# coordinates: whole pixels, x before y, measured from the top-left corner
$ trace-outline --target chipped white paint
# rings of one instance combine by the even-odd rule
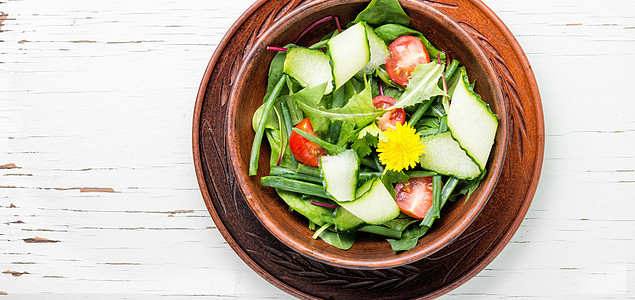
[[[217,1],[89,1],[5,0],[0,3],[0,237],[0,294],[60,296],[81,294],[130,296],[157,295],[207,295],[225,298],[291,298],[252,272],[221,238],[203,204],[193,170],[190,139],[191,117],[197,88],[209,58],[226,30],[253,1],[249,0]],[[490,0],[485,2],[501,17],[521,43],[534,69],[543,100],[547,136],[543,175],[530,212],[511,242],[489,266],[469,282],[450,293],[447,298],[479,297],[488,299],[517,297],[622,298],[635,295],[635,106],[630,92],[635,78],[635,2],[628,0],[589,1],[571,0],[508,1]]]

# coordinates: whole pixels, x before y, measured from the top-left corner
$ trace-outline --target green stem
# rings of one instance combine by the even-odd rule
[[[446,68],[445,75],[447,79],[451,78],[454,74],[460,64],[457,60],[453,59],[450,65]]]
[[[447,131],[448,130],[447,121],[447,116],[443,116],[439,118],[440,124],[438,131],[438,133],[442,133]]]
[[[411,178],[423,177],[427,177],[437,175],[437,173],[436,172],[428,171],[408,171],[404,173],[409,176]]]
[[[318,184],[310,183],[278,176],[266,176],[261,178],[261,185],[285,190],[319,197],[334,200],[331,196],[327,194],[323,186]]]
[[[366,225],[357,230],[359,231],[376,234],[396,239],[401,239],[402,233],[403,232],[399,231],[382,226],[374,225]]]
[[[257,174],[260,151],[266,123],[269,116],[274,106],[275,101],[279,95],[285,82],[287,75],[283,75],[277,83],[272,92],[268,98],[266,102],[263,114],[257,128],[252,146],[250,158],[249,169],[249,175],[253,176]]]
[[[433,181],[433,205],[432,207],[433,217],[440,217],[441,205],[441,196],[442,184],[441,175],[436,175],[432,177]]]
[[[319,169],[301,164],[297,169],[289,169],[289,168],[273,166],[270,171],[270,175],[275,176],[282,176],[288,178],[318,183],[321,184],[322,182],[322,175]],[[382,173],[380,172],[359,172],[358,176],[361,179],[365,179],[373,177],[381,177]],[[425,173],[423,170],[419,172]]]
[[[373,169],[375,170],[379,170],[375,162],[372,158],[366,157],[364,157],[360,159],[361,164],[368,167]]]
[[[359,175],[358,175],[360,179],[365,179],[373,177],[376,177],[381,178],[381,177],[383,173],[381,172],[359,172]]]
[[[415,125],[425,113],[432,103],[434,99],[430,99],[422,103],[413,114],[409,120],[409,124],[414,127]],[[450,65],[446,68],[445,75],[448,79],[452,77],[458,68],[460,64],[458,61],[453,59]]]
[[[384,167],[382,165],[379,160],[378,155],[374,154],[373,154],[373,160],[375,164],[377,170],[381,171],[379,172],[384,172]]]
[[[456,187],[460,180],[455,177],[450,177],[447,181],[441,192],[440,199],[440,206],[439,211],[443,208],[447,202],[450,196]],[[432,213],[431,214],[432,209],[430,209],[426,216],[420,225],[423,226],[431,227],[432,224],[437,217],[434,217]]]
[[[286,178],[293,179],[322,184],[322,178],[310,175],[300,173],[293,170],[282,167],[273,166],[270,171],[270,175],[275,176],[281,176]]]
[[[327,39],[328,40],[321,41],[314,44],[309,47],[309,49],[315,49],[326,46],[329,40]]]
[[[283,117],[285,125],[285,132],[287,140],[289,140],[290,135],[292,131],[293,126],[288,106],[287,106],[286,102],[282,101],[280,105],[281,107]],[[298,164],[298,163],[294,155],[292,153],[291,158],[292,164],[294,168],[297,168]]]
[[[312,142],[325,149],[329,154],[330,155],[335,155],[343,152],[347,150],[346,148],[333,144],[327,142],[302,130],[297,128],[292,129],[297,133],[304,137],[308,140]]]
[[[413,113],[409,121],[409,123],[413,128],[415,125],[429,108],[433,101],[432,99],[429,99],[420,104],[416,111]]]
[[[299,164],[296,170],[298,172],[303,174],[310,175],[316,177],[321,177],[321,173],[319,168],[306,165],[302,164]]]

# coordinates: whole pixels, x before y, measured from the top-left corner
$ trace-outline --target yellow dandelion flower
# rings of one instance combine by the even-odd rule
[[[423,145],[420,139],[420,134],[416,133],[415,129],[407,124],[402,125],[398,122],[395,129],[389,129],[384,133],[387,137],[386,141],[379,141],[377,149],[380,161],[384,164],[388,170],[397,171],[413,167],[420,161],[420,156],[425,153],[425,145]]]

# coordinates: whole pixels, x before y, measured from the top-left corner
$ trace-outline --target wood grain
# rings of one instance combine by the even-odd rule
[[[252,1],[156,1],[151,4],[134,1],[47,1],[27,0],[0,2],[0,165],[14,164],[21,169],[0,169],[0,182],[0,194],[0,271],[29,272],[19,277],[0,273],[0,295],[113,295],[139,297],[146,295],[205,295],[218,298],[283,299],[291,297],[267,283],[242,262],[220,236],[203,203],[193,170],[190,138],[191,116],[195,95],[205,67],[221,37]],[[627,0],[595,1],[517,1],[487,0],[488,4],[514,33],[527,55],[540,87],[546,122],[546,150],[541,182],[526,219],[502,253],[476,277],[449,294],[445,298],[627,298],[635,294],[635,226],[633,195],[635,187],[635,108],[628,92],[635,67],[635,3]],[[58,190],[76,187],[112,188],[118,193],[82,193],[78,190]],[[61,241],[47,244],[26,243],[22,240],[37,237]]]

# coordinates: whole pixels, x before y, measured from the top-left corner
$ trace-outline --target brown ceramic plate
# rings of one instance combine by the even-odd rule
[[[254,135],[252,117],[265,95],[269,64],[276,53],[265,49],[269,45],[286,45],[315,21],[331,15],[337,15],[343,24],[350,23],[368,4],[368,0],[351,0],[346,1],[314,1],[276,21],[271,28],[260,35],[245,58],[236,76],[227,106],[227,133],[230,171],[234,174],[241,193],[258,219],[275,237],[297,252],[309,258],[339,267],[363,269],[389,268],[414,262],[430,255],[452,242],[469,226],[489,200],[502,169],[508,135],[508,117],[501,86],[494,68],[483,51],[470,35],[458,24],[434,8],[416,1],[401,0],[401,5],[411,18],[410,27],[421,32],[440,49],[464,65],[472,81],[477,81],[476,90],[498,116],[499,124],[484,180],[468,201],[449,202],[443,209],[444,216],[436,221],[433,227],[411,250],[395,253],[386,239],[368,234],[358,234],[351,250],[343,251],[320,240],[311,239],[313,232],[307,228],[307,219],[291,211],[286,203],[282,201],[272,188],[264,187],[260,184],[260,178],[269,174],[270,151],[268,146],[261,146],[258,176],[248,176],[248,168]],[[311,45],[336,28],[334,22],[328,22],[322,26],[315,28],[306,37],[299,41],[298,45]]]
[[[474,38],[489,58],[502,85],[509,118],[509,140],[500,178],[488,203],[474,221],[456,240],[429,257],[402,266],[379,270],[358,270],[342,267],[335,267],[301,256],[274,237],[265,229],[251,211],[237,183],[237,176],[229,164],[227,133],[227,114],[229,97],[239,69],[258,38],[274,23],[289,14],[321,0],[258,1],[233,26],[218,47],[208,66],[200,88],[195,110],[193,129],[193,151],[199,184],[208,209],[219,229],[230,245],[249,266],[271,283],[296,296],[307,298],[411,298],[441,295],[456,287],[478,273],[502,250],[520,224],[528,208],[536,188],[542,163],[544,144],[544,132],[541,103],[533,74],[524,54],[513,36],[500,20],[483,4],[475,0],[421,1],[453,19]]]

